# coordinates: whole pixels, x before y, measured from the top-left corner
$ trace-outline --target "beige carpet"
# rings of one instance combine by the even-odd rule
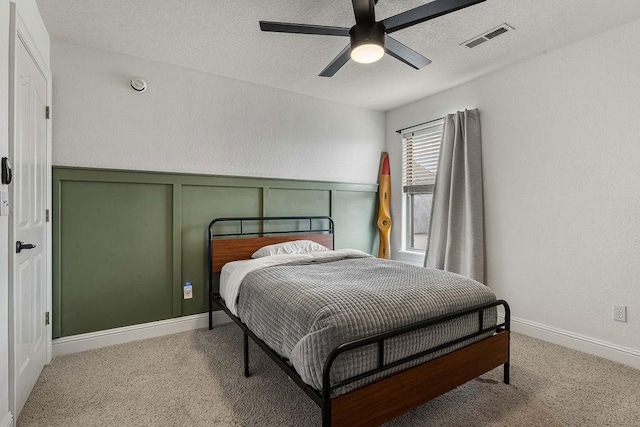
[[[18,421],[18,427],[42,426],[320,426],[320,409],[296,387],[258,347],[251,344],[252,376],[246,380],[242,374],[242,350],[241,331],[233,324],[211,330],[202,330],[131,343],[57,358],[43,372]],[[512,385],[501,384],[501,368],[493,371],[393,421],[389,426],[640,426],[640,371],[520,335],[512,336]]]

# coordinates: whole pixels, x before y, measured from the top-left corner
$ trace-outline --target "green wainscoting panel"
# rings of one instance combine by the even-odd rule
[[[270,188],[269,193],[269,199],[267,205],[267,212],[268,216],[285,216],[308,215],[330,215],[330,191],[324,190],[306,190],[292,189]]]
[[[270,188],[267,202],[265,215],[270,216],[300,216],[321,215],[327,216],[331,215],[330,190],[307,190],[275,188]],[[280,221],[270,224],[265,224],[265,229],[272,231],[278,231],[296,229],[304,230],[309,228],[309,221],[298,221],[298,223],[285,221]]]
[[[171,221],[172,187],[167,185],[93,182],[64,182],[61,186],[61,267],[63,288],[60,297],[61,308],[60,319],[61,335],[65,336],[170,318],[172,317],[172,269],[171,265],[172,253]]]
[[[191,282],[193,291],[193,299],[187,300],[182,300],[182,315],[197,314],[208,310],[207,294],[208,288],[208,278],[207,269],[208,265],[206,244],[207,228],[213,218],[222,217],[249,216],[261,216],[262,208],[262,188],[215,187],[193,186],[182,186],[182,283]]]
[[[337,190],[333,192],[333,202],[334,208],[332,214],[336,228],[335,241],[335,245],[337,249],[346,248],[351,248],[358,249],[371,254],[377,254],[378,244],[378,235],[376,225],[377,203],[378,197],[376,192],[365,192],[339,191]]]
[[[352,247],[372,253],[377,251],[377,235],[375,224],[377,185],[276,179],[60,167],[53,167],[53,332],[54,338],[200,313],[207,311],[207,226],[212,219],[219,217],[245,216],[331,215],[336,222],[336,248]],[[193,284],[193,299],[183,300],[182,287],[187,280]],[[309,228],[309,221],[298,223],[301,230]],[[230,224],[224,231],[236,231],[237,225]]]

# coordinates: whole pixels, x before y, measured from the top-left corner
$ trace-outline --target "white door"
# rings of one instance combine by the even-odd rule
[[[47,81],[20,39],[16,38],[15,44],[14,113],[14,143],[11,157],[15,180],[10,187],[12,203],[13,247],[12,286],[13,378],[16,418],[22,409],[47,360],[47,330],[45,318],[47,291],[46,268],[46,225],[45,220],[46,198],[47,125],[46,120],[47,92]]]

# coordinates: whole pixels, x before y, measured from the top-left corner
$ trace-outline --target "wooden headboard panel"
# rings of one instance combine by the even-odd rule
[[[310,240],[320,244],[330,249],[334,249],[333,244],[333,234],[291,234],[274,236],[243,238],[213,240],[210,244],[212,245],[211,251],[212,259],[212,273],[220,272],[224,264],[233,261],[250,259],[253,253],[264,246],[298,240]]]

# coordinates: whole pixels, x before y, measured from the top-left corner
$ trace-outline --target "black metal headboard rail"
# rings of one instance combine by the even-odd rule
[[[237,217],[217,218],[211,221],[209,225],[209,242],[215,237],[247,236],[256,235],[260,236],[276,234],[295,234],[303,232],[310,233],[334,233],[335,226],[332,218],[328,216],[276,216],[272,217]],[[302,220],[309,220],[309,229],[300,229],[281,231],[264,231],[264,222],[281,221],[291,221],[293,220],[299,221]],[[220,222],[239,222],[240,228],[240,233],[213,233],[213,227]],[[243,225],[246,221],[260,222],[261,231],[247,232],[243,230]],[[313,220],[326,220],[328,223],[328,228],[313,229]]]

